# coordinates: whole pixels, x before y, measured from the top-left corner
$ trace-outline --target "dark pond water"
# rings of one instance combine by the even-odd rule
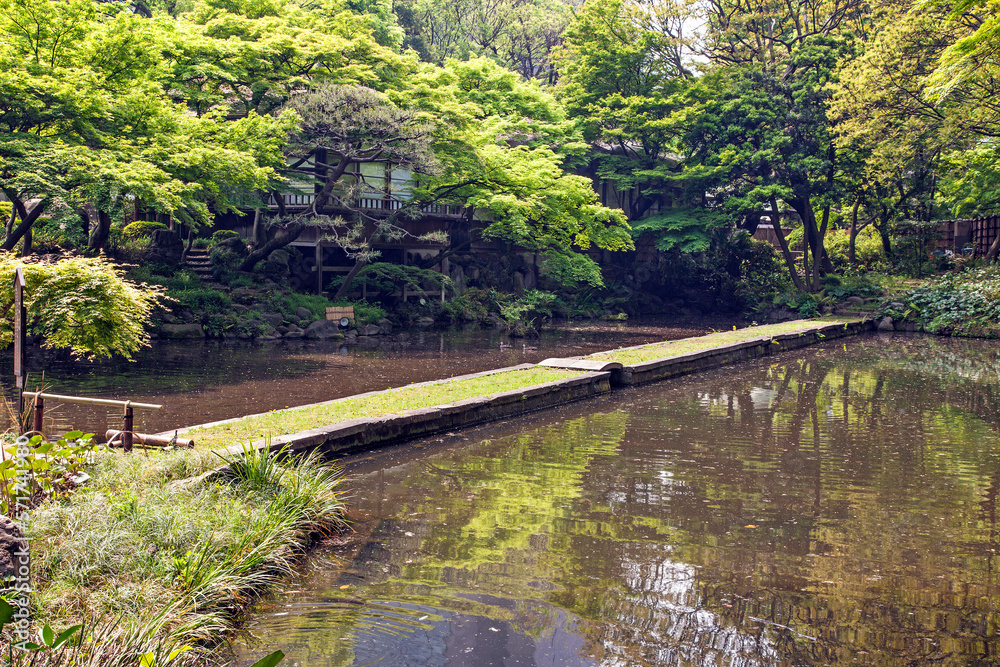
[[[1000,609],[998,498],[1000,491],[1000,345],[928,338],[871,336],[591,401],[534,417],[399,448],[348,463],[357,531],[317,550],[285,593],[260,608],[248,630],[256,637],[237,649],[242,665],[280,647],[291,665],[413,666],[836,665],[997,664]]]
[[[98,363],[87,363],[33,349],[29,362],[29,390],[43,382],[54,393],[164,404],[165,412],[136,411],[136,431],[151,433],[418,382],[541,360],[553,356],[574,356],[617,347],[699,335],[714,328],[729,329],[732,323],[721,320],[692,323],[606,323],[572,324],[544,330],[540,339],[512,339],[498,331],[479,329],[405,332],[390,336],[378,336],[350,346],[336,342],[234,343],[210,342],[156,342],[132,363],[119,359]],[[109,428],[121,428],[121,409],[48,403],[46,433],[65,432],[74,428],[102,434]],[[5,375],[0,381],[8,397],[14,395],[12,376]],[[0,365],[13,368],[12,352],[0,353]]]

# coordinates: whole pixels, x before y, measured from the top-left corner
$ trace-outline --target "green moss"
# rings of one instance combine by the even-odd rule
[[[704,336],[647,345],[635,348],[620,349],[591,355],[586,358],[599,360],[620,362],[624,365],[630,365],[656,359],[671,357],[762,337],[800,332],[805,333],[813,329],[831,324],[855,322],[857,318],[846,318],[828,317],[808,320],[799,320],[770,325],[757,326],[710,334]]]
[[[288,434],[362,417],[374,417],[455,402],[465,399],[519,389],[580,375],[576,372],[557,370],[539,367],[525,370],[507,371],[461,380],[446,380],[427,385],[390,389],[373,396],[354,397],[307,407],[279,410],[213,426],[189,430],[186,436],[196,440],[200,447],[221,447],[266,437]]]

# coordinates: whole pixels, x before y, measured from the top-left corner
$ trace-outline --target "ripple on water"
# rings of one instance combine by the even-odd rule
[[[264,643],[240,650],[241,664],[278,647],[299,665],[561,665],[662,665],[961,664],[997,662],[1000,595],[995,575],[1000,542],[996,502],[1000,494],[998,353],[992,346],[912,337],[885,342],[873,336],[836,349],[806,351],[570,406],[548,414],[466,433],[462,446],[427,447],[367,458],[350,469],[355,508],[362,517],[350,542],[320,549],[291,593],[262,606],[250,628]]]

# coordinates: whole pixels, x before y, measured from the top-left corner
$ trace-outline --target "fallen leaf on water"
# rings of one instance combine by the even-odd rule
[[[758,525],[750,524],[749,525],[745,525],[744,528],[758,528]]]
[[[340,589],[343,590],[350,588],[351,585],[348,584],[340,586]]]

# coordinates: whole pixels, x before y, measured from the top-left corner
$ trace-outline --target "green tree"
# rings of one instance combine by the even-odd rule
[[[283,171],[288,176],[318,185],[318,192],[307,211],[286,215],[281,193],[271,192],[279,204],[278,216],[269,223],[269,238],[250,253],[241,266],[246,272],[275,250],[294,241],[308,225],[319,226],[357,262],[339,290],[345,294],[357,272],[378,253],[371,248],[374,240],[395,240],[411,234],[399,221],[419,213],[411,203],[404,202],[399,193],[388,192],[360,169],[360,165],[371,164],[409,170],[416,173],[431,173],[437,166],[430,148],[432,127],[414,112],[397,106],[383,94],[366,87],[320,84],[311,91],[291,98],[285,108],[297,114],[298,122],[288,136],[285,154],[289,164]],[[387,198],[401,205],[387,207],[388,215],[379,215],[361,204],[365,197]],[[327,213],[331,209],[339,212],[332,217]]]
[[[593,156],[591,167],[596,177],[614,187],[624,214],[634,223],[659,206],[670,204],[670,190],[680,171],[679,141],[684,129],[683,115],[698,107],[703,90],[693,79],[683,60],[684,44],[679,30],[685,14],[669,4],[655,5],[663,16],[655,30],[648,25],[647,8],[626,0],[596,0],[585,4],[565,33],[565,42],[557,57],[561,76],[559,91],[570,115],[580,121]],[[675,24],[673,31],[662,27]]]
[[[564,0],[462,0],[455,2],[443,2],[439,0],[404,0],[396,4],[395,10],[406,33],[405,45],[416,50],[424,60],[442,65],[449,59],[466,59],[483,55],[525,77],[553,84],[556,74],[551,57],[560,42],[562,32],[571,19],[572,4]]]
[[[593,248],[615,251],[633,248],[625,219],[620,212],[601,205],[589,179],[572,173],[566,165],[587,149],[572,122],[568,122],[561,106],[548,92],[483,58],[465,62],[450,61],[444,69],[428,66],[403,95],[436,122],[432,147],[442,168],[421,182],[414,195],[423,203],[444,202],[466,210],[466,218],[456,224],[464,233],[452,235],[452,242],[433,262],[469,246],[475,238],[498,239],[538,253],[550,277],[566,284],[602,284],[600,268],[584,251]]]
[[[954,107],[927,100],[927,82],[942,52],[956,37],[956,26],[950,25],[945,10],[928,9],[889,15],[867,43],[863,55],[841,68],[831,104],[832,113],[837,119],[837,145],[843,152],[854,152],[859,167],[848,189],[852,198],[878,228],[887,256],[891,256],[890,232],[893,224],[900,219],[931,220],[936,213],[935,198],[940,192],[940,177],[945,156],[967,145],[969,133],[961,128]]]
[[[25,251],[30,250],[30,230],[40,215],[75,216],[84,204],[93,203],[99,215],[91,230],[89,246],[96,251],[105,244],[112,217],[125,211],[136,198],[163,212],[173,213],[193,226],[210,222],[209,207],[220,213],[233,207],[225,194],[232,188],[263,188],[273,175],[273,166],[281,161],[280,143],[273,140],[290,119],[250,116],[229,122],[222,108],[195,118],[171,100],[157,76],[163,72],[156,56],[159,32],[154,23],[128,13],[106,15],[95,1],[4,0],[0,13],[0,41],[8,47],[0,51],[0,188],[15,206],[1,248],[9,251],[23,238]]]
[[[836,81],[838,67],[855,56],[854,38],[866,32],[871,12],[866,3],[808,0],[792,5],[778,5],[761,0],[720,0],[706,5],[704,19],[706,37],[700,52],[710,60],[717,88],[716,99],[707,105],[688,138],[695,174],[709,167],[717,180],[712,192],[715,201],[734,216],[755,218],[768,208],[775,223],[783,206],[794,211],[803,224],[805,281],[800,278],[778,223],[774,225],[791,278],[800,289],[817,289],[822,272],[833,270],[822,243],[844,193],[844,173],[851,168],[849,156],[840,154],[834,140],[835,123],[828,110],[831,85]]]
[[[43,336],[45,347],[69,349],[76,357],[106,358],[118,353],[131,360],[133,354],[149,344],[146,329],[151,321],[151,313],[162,298],[158,288],[136,284],[124,278],[123,271],[102,258],[75,257],[63,259],[54,263],[25,262],[8,253],[0,253],[0,300],[3,316],[0,320],[0,346],[7,346],[13,341],[13,281],[15,270],[21,267],[26,281],[25,305],[27,309],[29,330]]]

